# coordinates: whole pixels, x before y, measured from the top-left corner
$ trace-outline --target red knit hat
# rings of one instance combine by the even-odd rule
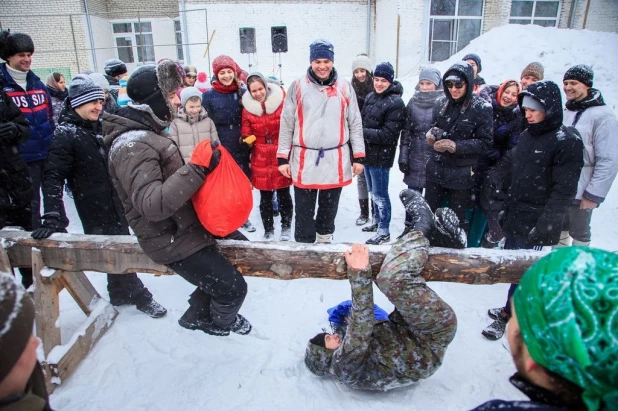
[[[215,78],[218,77],[218,73],[223,69],[230,69],[236,72],[237,65],[231,57],[224,55],[220,55],[214,59],[212,64],[213,66],[213,74]]]

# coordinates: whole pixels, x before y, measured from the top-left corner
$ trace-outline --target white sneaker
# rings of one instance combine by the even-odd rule
[[[333,234],[322,234],[316,233],[316,240],[315,242],[316,244],[321,243],[328,244],[332,243]]]
[[[255,225],[254,227],[250,220],[248,220],[243,224],[242,228],[243,228],[248,232],[255,232],[256,230]]]
[[[280,241],[290,241],[291,239],[291,228],[287,227],[289,228],[282,228],[280,237]]]

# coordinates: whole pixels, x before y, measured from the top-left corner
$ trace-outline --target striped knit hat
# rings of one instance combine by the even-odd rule
[[[94,82],[89,76],[80,74],[74,77],[70,83],[68,93],[71,106],[73,109],[89,102],[97,100],[104,100],[104,90]]]

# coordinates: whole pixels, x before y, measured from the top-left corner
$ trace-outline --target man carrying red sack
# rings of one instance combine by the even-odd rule
[[[175,62],[164,60],[158,64],[141,66],[133,72],[128,81],[127,92],[133,102],[112,114],[104,113],[102,119],[105,142],[109,147],[109,172],[123,205],[127,219],[145,253],[154,261],[168,266],[196,287],[189,300],[190,307],[179,320],[180,326],[193,330],[200,330],[212,335],[225,336],[232,332],[248,335],[252,325],[238,313],[247,293],[247,286],[243,276],[217,251],[215,238],[201,225],[190,200],[192,195],[202,186],[208,175],[218,164],[220,153],[215,147],[208,164],[184,163],[177,147],[165,132],[180,102],[175,92],[183,83]]]

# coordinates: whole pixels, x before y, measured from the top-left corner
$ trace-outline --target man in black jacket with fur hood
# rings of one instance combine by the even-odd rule
[[[506,236],[505,249],[539,249],[543,246],[555,245],[559,241],[563,223],[569,207],[576,194],[580,173],[583,166],[583,143],[576,129],[563,126],[563,114],[560,88],[552,81],[541,81],[532,84],[518,95],[518,103],[525,116],[529,128],[520,135],[518,146],[509,151],[490,173],[486,183],[490,188],[485,190],[495,193],[497,198],[503,192],[508,191],[506,201],[502,227]],[[490,340],[501,338],[511,314],[508,301],[518,285],[512,284],[505,305],[503,309],[492,309],[487,313],[496,320],[482,332]]]
[[[107,151],[103,144],[99,117],[102,111],[102,104],[104,97],[103,89],[94,83],[92,79],[85,75],[76,75],[69,85],[69,94],[66,100],[48,152],[42,183],[45,212],[42,226],[31,234],[36,239],[47,238],[55,232],[66,232],[67,221],[62,215],[64,209],[63,198],[63,188],[65,179],[73,193],[76,207],[85,234],[104,235],[129,235],[128,225],[117,194],[110,180],[107,165]],[[119,275],[108,274],[108,289],[110,301],[113,305],[135,304],[137,309],[154,318],[163,317],[166,313],[166,309],[157,303],[135,273]]]

